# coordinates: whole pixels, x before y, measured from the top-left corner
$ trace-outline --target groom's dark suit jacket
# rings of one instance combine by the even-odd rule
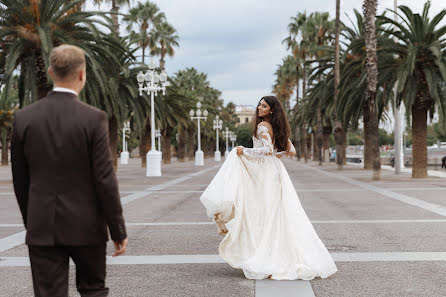
[[[53,91],[46,97],[31,105],[16,112],[11,147],[11,154],[14,189],[27,231],[26,244],[40,246],[66,245],[75,246],[100,244],[108,240],[107,224],[113,241],[126,239],[126,233],[118,188],[109,145],[107,117],[105,113],[82,102],[73,94]]]

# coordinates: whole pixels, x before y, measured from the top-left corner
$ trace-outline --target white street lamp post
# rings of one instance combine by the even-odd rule
[[[120,157],[120,163],[123,164],[128,164],[129,156],[129,154],[126,139],[126,133],[127,131],[130,132],[130,124],[129,122],[125,122],[123,127],[122,130],[123,133],[122,138],[123,143],[122,147],[122,151]]]
[[[236,141],[237,135],[236,137],[235,133],[231,132],[230,139],[232,143],[232,147],[234,148],[234,142]]]
[[[200,120],[205,120],[207,119],[208,111],[204,109],[203,116],[201,116],[202,114],[200,107],[201,109],[201,103],[197,101],[197,108],[196,113],[192,108],[190,111],[190,116],[192,120],[197,119],[198,125],[198,134],[197,132],[198,147],[197,151],[195,153],[195,165],[198,166],[204,166],[204,154],[202,150],[201,149],[201,135],[200,124]]]
[[[227,158],[229,154],[228,147],[228,139],[230,135],[231,132],[227,129],[229,128],[227,126],[224,133],[223,131],[224,136],[226,139],[226,143],[225,158]]]
[[[223,123],[221,119],[220,120],[218,115],[217,115],[213,122],[214,124],[213,129],[216,130],[216,150],[214,154],[214,160],[217,161],[217,162],[221,160],[221,154],[219,150],[219,130],[223,129],[222,128],[222,123]]]
[[[160,75],[155,71],[156,65],[152,59],[148,65],[149,69],[145,74],[141,71],[137,74],[137,80],[139,84],[139,92],[141,97],[143,91],[151,95],[151,150],[146,154],[147,162],[147,167],[146,176],[161,176],[161,152],[157,151],[155,147],[155,123],[154,100],[154,96],[159,92],[157,91],[162,91],[164,96],[166,88],[169,84],[167,80],[167,74],[163,71]]]

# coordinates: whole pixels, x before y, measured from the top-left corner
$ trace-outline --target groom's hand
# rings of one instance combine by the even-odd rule
[[[114,241],[115,249],[115,254],[114,252],[113,257],[116,257],[121,255],[125,253],[127,247],[128,239],[127,237],[126,239],[125,239],[121,241]]]
[[[238,146],[236,147],[237,153],[237,155],[243,155],[243,151],[244,147],[242,146]]]

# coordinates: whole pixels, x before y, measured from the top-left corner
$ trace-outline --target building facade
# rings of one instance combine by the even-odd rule
[[[235,109],[237,117],[236,127],[237,126],[247,123],[254,122],[255,118],[255,113],[256,111],[254,107],[249,105],[237,105]]]

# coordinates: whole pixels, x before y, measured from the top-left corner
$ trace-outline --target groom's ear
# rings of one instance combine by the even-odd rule
[[[78,71],[78,79],[79,81],[83,81],[84,79],[84,77],[86,73],[86,69],[83,67],[81,67]]]
[[[48,68],[48,73],[51,79],[54,81],[54,74],[52,69],[50,65]]]

